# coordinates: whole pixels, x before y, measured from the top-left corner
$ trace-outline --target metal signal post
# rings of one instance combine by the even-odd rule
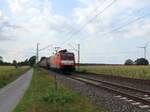
[[[39,59],[39,43],[37,43],[37,54],[36,59],[36,63],[38,63]]]
[[[76,44],[78,45],[78,68],[79,70],[80,60],[80,44]]]

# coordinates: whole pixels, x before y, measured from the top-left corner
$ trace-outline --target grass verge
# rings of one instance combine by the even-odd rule
[[[29,87],[23,98],[19,104],[14,111],[15,112],[102,112],[102,110],[92,105],[91,101],[86,97],[84,96],[82,96],[78,93],[76,93],[66,88],[61,84],[61,87],[59,84],[59,87],[57,91],[54,90],[54,82],[53,78],[49,76],[47,71],[40,69],[35,69],[34,73],[33,78]]]
[[[128,77],[133,78],[137,78],[150,79],[150,66],[80,66],[80,67],[79,71],[84,72],[89,72],[101,74],[105,74],[108,75],[106,74],[116,75]]]
[[[16,69],[15,67],[11,66],[0,66],[0,88],[4,87],[4,86],[18,78],[18,77],[24,73],[28,70],[29,70],[29,67],[28,66],[20,67]]]

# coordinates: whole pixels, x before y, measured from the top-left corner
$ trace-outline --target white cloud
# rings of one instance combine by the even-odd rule
[[[7,51],[11,53],[12,58],[17,58],[17,54],[20,54],[21,59],[25,58],[28,54],[32,55],[34,51],[32,53],[30,48],[35,49],[37,41],[41,43],[40,47],[43,47],[48,44],[52,44],[61,45],[56,42],[62,42],[67,41],[68,36],[68,32],[76,32],[81,28],[95,15],[100,11],[110,4],[112,0],[78,0],[80,3],[80,5],[74,9],[73,16],[73,18],[67,18],[62,15],[56,15],[52,8],[52,4],[51,0],[7,0],[9,4],[10,10],[12,15],[9,17],[4,16],[4,14],[0,11],[0,26],[3,19],[3,29],[0,33],[0,35],[3,35],[3,39],[16,39],[16,42],[12,42],[14,47]],[[112,30],[112,29],[122,25],[141,15],[133,12],[141,8],[150,4],[150,0],[117,0],[114,4],[103,13],[96,17],[88,24],[82,29],[80,33],[76,33],[68,42],[72,42],[73,43],[77,42],[82,43],[81,47],[83,47],[81,53],[83,52],[84,59],[81,61],[86,61],[94,59],[94,55],[91,57],[87,55],[84,55],[94,51],[101,55],[101,52],[110,51],[118,52],[123,47],[118,47],[115,41],[119,39],[120,42],[124,36],[124,39],[139,38],[148,39],[149,33],[150,23],[149,18],[139,21],[138,21],[133,24],[122,29],[118,32],[112,32],[105,35],[104,36],[103,32],[107,32]],[[103,60],[104,62],[109,60],[107,59],[111,57],[111,55],[108,57],[99,56],[100,58],[99,62]],[[10,24],[6,26],[18,26],[18,28],[5,27],[4,21]],[[99,58],[95,58],[96,62]],[[21,46],[24,45],[26,46]]]
[[[139,0],[131,0],[133,1],[125,0],[122,1],[116,0],[116,2],[110,7],[101,14],[93,19],[91,20],[93,21],[88,24],[87,24],[84,31],[88,31],[85,33],[89,33],[93,34],[93,36],[92,36],[93,38],[95,33],[100,32],[107,32],[116,27],[117,27],[122,24],[124,24],[129,21],[127,20],[132,20],[141,15],[138,15],[138,16],[133,13],[134,11],[144,7],[145,6],[147,6],[147,4],[150,4],[150,1],[148,0],[141,1]],[[107,7],[113,0],[109,0],[105,2],[102,0],[99,1],[99,2],[96,0],[93,1],[89,0],[80,0],[80,2],[84,5],[80,5],[82,6],[75,9],[75,16],[77,21],[81,26],[88,21],[97,14]],[[137,21],[138,28],[140,28],[141,24]],[[95,8],[98,7],[98,8],[96,11]],[[100,7],[96,6],[99,5]],[[101,3],[102,5],[99,4]],[[148,14],[148,11],[147,12]],[[119,23],[121,24],[118,24]],[[131,25],[132,27],[132,24]]]
[[[93,54],[91,60],[95,61],[96,62],[103,62],[112,63],[108,61],[106,57],[108,57],[107,53],[110,52],[109,50],[113,51],[117,50],[118,53],[122,51],[125,51],[131,47],[136,47],[135,42],[139,43],[138,41],[144,42],[149,40],[150,30],[149,32],[150,20],[148,16],[146,19],[146,17],[136,22],[126,26],[119,30],[114,32],[112,30],[124,25],[137,18],[148,13],[149,13],[150,10],[148,6],[150,5],[150,1],[148,0],[142,0],[144,1],[138,0],[116,0],[116,2],[103,13],[96,17],[82,29],[82,33],[78,34],[80,35],[84,32],[85,33],[84,38],[84,43],[85,45],[83,51],[85,54],[81,55],[84,57],[83,61],[85,60],[89,60],[89,58],[88,54]],[[99,12],[101,11],[110,4],[112,0],[108,0],[105,2],[102,0],[96,1],[98,0],[79,0],[81,3],[80,7],[75,8],[74,12],[74,16],[76,19],[76,23],[81,27],[95,15]],[[92,52],[93,51],[97,52],[101,57],[101,52],[105,52],[105,58],[97,58],[96,60],[96,57]],[[116,58],[114,62],[118,60],[118,62],[122,62],[119,60],[123,60],[123,58],[129,58],[126,56],[130,56],[130,54],[127,55],[121,58],[119,54],[116,54]],[[117,41],[121,42],[126,41],[124,42],[128,41],[128,46],[124,46],[119,43],[117,43]],[[112,53],[109,58],[114,58]],[[144,10],[144,7],[148,7],[146,8]],[[90,51],[91,53],[87,53]]]
[[[36,0],[30,1],[32,0],[8,0],[9,5],[11,13],[12,13],[11,22],[11,23],[15,24],[21,28],[13,29],[5,29],[2,33],[6,35],[11,38],[15,36],[16,42],[13,42],[13,44],[14,48],[8,48],[10,49],[9,51],[12,58],[17,57],[17,53],[21,55],[21,57],[25,56],[28,51],[26,49],[26,53],[22,53],[20,54],[21,51],[24,51],[25,47],[21,46],[25,44],[27,48],[30,48],[34,43],[34,47],[36,47],[36,43],[40,41],[41,45],[40,47],[44,47],[45,45],[50,44],[57,42],[59,42],[65,38],[65,33],[66,33],[72,28],[70,20],[63,16],[54,14],[52,9],[51,2],[50,0],[43,0],[45,1]],[[15,49],[19,47],[18,46],[20,46],[19,49]],[[32,52],[31,56],[33,54]]]

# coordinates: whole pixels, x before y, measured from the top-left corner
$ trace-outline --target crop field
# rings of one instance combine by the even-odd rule
[[[84,72],[89,72],[103,74],[116,75],[128,77],[135,78],[139,78],[150,79],[150,66],[80,66],[79,71]]]
[[[34,71],[33,77],[30,85],[29,88],[25,94],[23,98],[19,104],[14,111],[15,112],[102,112],[102,110],[97,107],[95,107],[87,97],[83,96],[82,96],[78,93],[76,93],[64,87],[62,83],[58,83],[58,90],[55,90],[54,87],[54,82],[53,77],[50,76],[46,70],[36,68]]]
[[[0,88],[1,88],[11,82],[18,78],[18,77],[29,69],[29,67],[27,66],[17,68],[17,69],[13,66],[0,66]]]

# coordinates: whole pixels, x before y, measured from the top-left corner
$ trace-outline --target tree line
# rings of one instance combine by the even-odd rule
[[[0,57],[1,57],[0,61],[0,65],[14,66],[18,67],[19,66],[31,66],[35,65],[36,61],[36,56],[33,56],[28,59],[27,59],[24,61],[17,62],[17,60],[13,60],[12,62],[8,62],[1,60],[3,59],[1,55]]]
[[[143,58],[139,58],[134,61],[130,59],[127,59],[124,64],[125,65],[149,65],[149,61],[147,59]]]
[[[33,56],[28,59],[27,59],[24,61],[18,62],[15,60],[14,59],[12,63],[3,61],[2,59],[3,59],[1,55],[0,57],[0,65],[15,66],[34,66],[36,63],[36,56]],[[124,64],[125,65],[149,65],[149,61],[147,59],[143,58],[139,58],[134,61],[130,59],[127,59]],[[47,57],[42,57],[41,60],[45,58]]]

